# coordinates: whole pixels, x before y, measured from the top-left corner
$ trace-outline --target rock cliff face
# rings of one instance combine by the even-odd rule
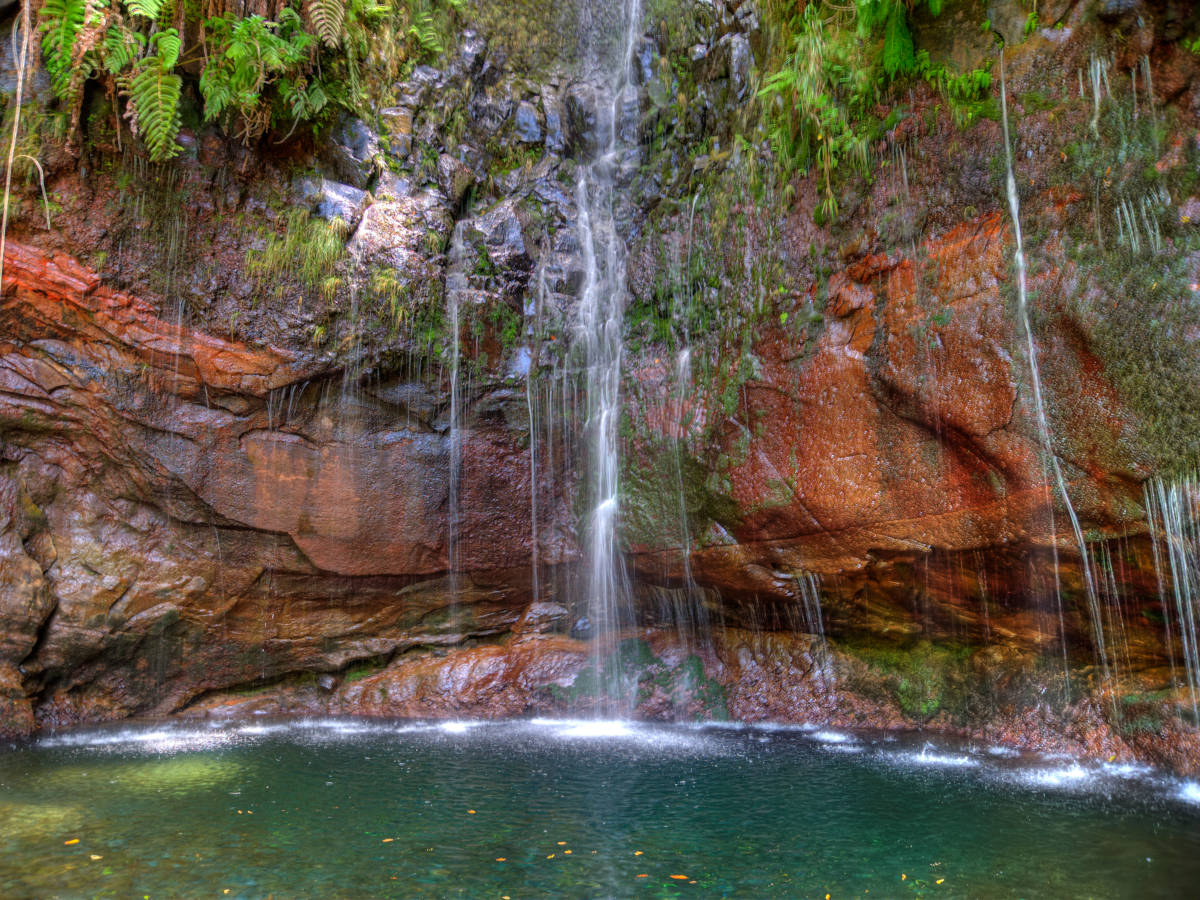
[[[579,556],[570,344],[581,265],[574,229],[573,166],[590,140],[589,84],[568,52],[515,54],[492,22],[385,93],[373,124],[341,122],[323,143],[241,150],[211,131],[188,136],[193,153],[165,172],[98,145],[76,161],[50,146],[44,154],[57,213],[48,232],[31,189],[5,247],[0,320],[0,732],[146,714],[321,710],[392,715],[506,715],[590,707],[605,667],[623,668],[641,716],[729,716],[952,730],[1032,746],[1149,758],[1184,770],[1200,768],[1200,740],[1173,712],[1172,647],[1143,508],[1143,483],[1195,461],[1200,419],[1200,256],[1195,252],[1200,66],[1166,34],[1170,17],[1149,18],[1128,48],[1079,4],[1005,54],[1051,440],[1102,579],[1100,620],[1118,677],[1103,680],[1081,559],[1046,469],[1016,312],[999,124],[987,117],[960,129],[925,84],[914,90],[906,116],[878,139],[876,179],[848,179],[838,220],[815,226],[816,179],[795,179],[787,206],[763,208],[741,190],[746,157],[726,150],[751,109],[760,24],[750,3],[697,8],[686,48],[654,6],[638,58],[641,102],[625,125],[642,136],[641,166],[627,176],[619,221],[631,250],[623,516],[640,620],[620,658],[597,662],[574,627],[587,606],[573,576]],[[1114,74],[1149,60],[1157,129],[1150,136],[1115,124],[1125,98],[1106,99],[1106,137],[1081,156],[1093,109],[1076,76],[1107,40]],[[1131,255],[1119,242],[1154,215],[1160,248]],[[718,312],[680,341],[681,294]],[[451,421],[450,345],[461,346],[461,421]],[[808,575],[820,576],[824,637],[803,605]],[[1133,226],[1114,207],[1154,195]],[[747,261],[770,261],[771,287],[763,288]],[[452,448],[461,447],[457,496],[451,501]]]

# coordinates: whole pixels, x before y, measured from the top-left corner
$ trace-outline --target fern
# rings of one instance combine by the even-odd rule
[[[422,49],[436,56],[445,52],[445,47],[441,40],[432,9],[427,5],[423,5],[412,11],[412,23],[408,32],[415,39]]]
[[[161,12],[164,5],[164,0],[125,0],[125,7],[131,14],[151,20],[156,20]]]
[[[175,156],[181,150],[175,140],[180,126],[179,104],[182,86],[182,79],[172,71],[177,61],[181,44],[178,34],[174,29],[156,33],[151,39],[153,52],[142,60],[129,85],[130,103],[133,108],[131,117],[153,161],[164,161]]]
[[[121,24],[109,28],[103,39],[103,50],[104,68],[114,76],[130,67],[141,56],[146,44],[146,39],[140,32],[136,32]]]
[[[885,29],[882,62],[885,71],[890,78],[894,78],[899,74],[911,74],[915,69],[915,60],[913,43],[904,7],[897,3],[890,12]]]
[[[42,47],[53,90],[58,97],[65,100],[70,100],[75,73],[74,58],[75,41],[84,24],[86,5],[85,0],[46,0],[41,10],[39,29],[43,32]]]
[[[322,42],[332,50],[341,44],[346,13],[345,0],[305,0],[305,11],[313,29]]]
[[[264,90],[273,83],[281,85],[289,79],[301,79],[315,38],[304,30],[302,21],[294,10],[283,8],[278,23],[269,22],[256,15],[236,20],[216,16],[204,22],[210,41],[223,49],[211,57],[200,77],[200,87],[205,103],[205,117],[211,121],[226,116],[241,119],[241,133],[247,140],[261,135],[269,125],[270,107],[262,103]],[[282,91],[286,96],[285,103],[292,108],[306,111],[323,108],[326,102],[323,92],[297,94],[296,90]]]

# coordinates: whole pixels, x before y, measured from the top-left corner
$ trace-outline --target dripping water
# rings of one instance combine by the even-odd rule
[[[530,513],[531,526],[530,543],[531,573],[531,602],[536,603],[541,597],[539,564],[540,554],[539,514],[538,490],[539,485],[538,450],[539,436],[536,378],[541,350],[541,330],[547,292],[546,269],[544,261],[539,268],[537,286],[533,309],[525,312],[532,312],[533,322],[530,329],[530,358],[525,380],[529,435]],[[543,247],[542,260],[550,255]]]
[[[826,636],[821,605],[821,586],[819,577],[812,573],[798,573],[793,579],[796,593],[799,597],[805,632],[816,639],[814,657],[815,667],[826,693],[832,693],[835,683],[832,662],[832,657]]]
[[[461,561],[460,518],[460,495],[462,460],[462,436],[460,382],[461,343],[460,322],[460,307],[466,284],[462,263],[465,253],[464,223],[459,222],[454,229],[449,254],[449,271],[445,290],[450,339],[450,399],[448,428],[449,440],[449,460],[447,518],[447,560],[449,579],[448,587],[451,607],[456,607],[459,601]]]
[[[1001,54],[1000,78],[1002,118],[1006,164],[1006,185],[1015,242],[1014,259],[1016,268],[1019,315],[1025,339],[1030,366],[1031,383],[1040,442],[1043,450],[1043,465],[1049,464],[1065,508],[1080,552],[1082,573],[1088,602],[1095,644],[1104,682],[1108,683],[1110,674],[1100,601],[1093,575],[1087,546],[1080,523],[1070,498],[1058,458],[1053,449],[1041,386],[1036,343],[1034,339],[1028,308],[1026,266],[1020,221],[1019,200],[1015,181],[1008,115],[1004,62]],[[1099,75],[1093,77],[1094,84],[1099,84]],[[1057,538],[1051,534],[1052,543],[1057,544]],[[1094,69],[1099,61],[1093,59]],[[1058,567],[1056,558],[1056,581]],[[1061,594],[1058,600],[1061,607]]]
[[[1153,480],[1144,485],[1144,497],[1165,621],[1166,643],[1172,667],[1172,680],[1175,681],[1174,661],[1175,631],[1182,652],[1185,681],[1194,722],[1200,723],[1200,613],[1200,600],[1200,478],[1193,475],[1175,481]],[[1173,602],[1168,603],[1167,585]]]

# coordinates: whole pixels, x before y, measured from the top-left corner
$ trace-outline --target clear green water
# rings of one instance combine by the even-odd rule
[[[210,897],[214,898],[527,897],[1192,897],[1200,895],[1200,786],[1123,768],[1038,758],[1009,758],[983,748],[933,749],[918,742],[794,730],[638,727],[532,722],[447,726],[326,720],[191,726],[155,726],[74,732],[0,752],[0,897]]]

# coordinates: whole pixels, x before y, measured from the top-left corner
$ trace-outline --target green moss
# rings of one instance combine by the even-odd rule
[[[882,689],[899,707],[905,716],[918,720],[926,720],[945,710],[958,717],[965,710],[966,686],[970,681],[969,662],[973,649],[963,645],[936,644],[926,639],[910,643],[886,643],[879,640],[846,645],[839,642],[839,649],[862,661],[873,674],[871,681]]]
[[[664,541],[682,545],[684,537],[693,547],[715,522],[729,529],[737,528],[742,512],[735,501],[719,489],[719,478],[714,479],[708,467],[671,442],[660,440],[642,445],[636,452],[623,454],[621,479],[622,531],[624,537],[631,542],[651,545]],[[681,509],[686,513],[690,535],[679,534]]]
[[[1169,477],[1193,471],[1200,461],[1200,345],[1193,333],[1200,321],[1200,299],[1191,287],[1185,255],[1137,256],[1116,249],[1108,252],[1081,251],[1076,258],[1086,274],[1081,282],[1085,289],[1072,298],[1078,320],[1086,324],[1091,345],[1121,397],[1136,415],[1137,444],[1134,450],[1139,462],[1153,472]]]
[[[503,54],[511,70],[525,73],[530,81],[543,81],[553,69],[573,64],[579,48],[571,37],[575,34],[580,0],[508,0],[502,4],[490,0],[471,0],[470,23],[488,39],[490,52]]]
[[[381,671],[386,664],[384,660],[380,659],[372,659],[367,661],[356,663],[347,668],[343,674],[343,680],[347,683],[353,683],[364,679]]]

